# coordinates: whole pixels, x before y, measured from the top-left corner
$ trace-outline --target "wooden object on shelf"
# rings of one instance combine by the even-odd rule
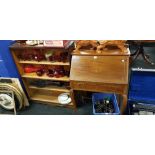
[[[74,90],[79,90],[95,92],[103,92],[120,94],[123,98],[123,104],[121,108],[121,112],[123,113],[127,105],[128,80],[129,64],[129,59],[130,53],[128,49],[124,49],[127,50],[121,53],[119,49],[115,49],[117,50],[105,51],[101,52],[103,53],[96,53],[96,51],[84,50],[78,51],[74,51],[73,53],[71,67],[70,79],[71,83],[71,88]]]
[[[27,40],[16,40],[17,43],[21,44],[25,44]]]
[[[64,47],[64,45],[63,40],[44,40],[44,44],[45,46],[56,47]]]
[[[37,76],[37,74],[35,73],[24,73],[23,65],[39,65],[55,66],[64,66],[64,67],[69,69],[70,71],[70,62],[60,62],[40,61],[28,61],[20,60],[18,56],[19,53],[25,51],[25,50],[30,52],[32,50],[36,49],[38,53],[41,52],[46,52],[46,49],[53,50],[55,51],[53,52],[68,52],[69,54],[69,58],[71,57],[70,54],[69,49],[67,49],[60,47],[48,47],[40,45],[33,46],[18,44],[20,43],[16,43],[10,46],[10,48],[11,52],[17,67],[20,74],[25,87],[28,94],[30,100],[37,101],[42,102],[40,103],[51,104],[61,106],[63,106],[71,108],[76,109],[76,107],[74,99],[74,95],[72,90],[64,87],[54,86],[49,86],[41,87],[33,86],[30,84],[30,80],[46,80],[59,81],[67,83],[70,85],[70,78],[66,76],[58,78],[54,77],[49,77],[45,74],[42,76]],[[63,105],[58,102],[58,95],[62,94],[60,93],[70,93],[70,95],[72,99],[72,103],[68,104],[69,105]]]
[[[120,52],[125,52],[126,51],[125,46],[125,42],[127,41],[123,40],[100,40],[99,42],[100,44],[97,48],[98,52],[99,51],[106,49],[104,48],[108,46],[113,47],[114,46],[120,49],[122,51]]]

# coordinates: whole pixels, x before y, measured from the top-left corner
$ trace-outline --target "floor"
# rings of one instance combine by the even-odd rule
[[[75,111],[71,109],[60,107],[48,105],[38,103],[34,102],[36,103],[31,102],[29,107],[17,113],[20,115],[92,115],[92,104],[90,99],[86,99],[82,100],[82,99],[77,103],[80,103],[80,105],[78,105],[77,111]],[[137,68],[146,68],[155,69],[155,66],[148,65],[146,62],[145,64],[143,60],[140,56],[137,61],[132,65],[132,67]],[[150,55],[152,60],[155,62],[155,56],[154,52],[155,50],[155,46],[151,47],[146,47],[145,49],[149,55]],[[131,53],[133,53],[135,51],[135,47],[131,47]]]

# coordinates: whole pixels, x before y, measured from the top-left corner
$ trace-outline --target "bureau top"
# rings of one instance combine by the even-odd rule
[[[88,55],[93,56],[129,56],[130,55],[130,51],[129,48],[126,48],[126,51],[122,52],[121,51],[120,49],[112,49],[104,50],[101,52],[93,50],[82,50],[78,51],[74,50],[72,54],[73,55],[79,55],[83,56],[81,55],[87,56],[85,55],[90,56]]]

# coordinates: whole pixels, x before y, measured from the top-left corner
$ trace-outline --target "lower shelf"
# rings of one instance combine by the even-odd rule
[[[64,92],[68,93],[71,91],[69,89],[61,87],[58,87],[54,86],[56,87],[52,86],[48,86],[41,88],[34,86],[29,86],[30,89],[45,90],[52,91]]]
[[[40,94],[34,94],[30,99],[34,101],[38,101],[44,103],[44,104],[48,104],[52,105],[53,103],[53,105],[62,106],[66,106],[71,107],[72,106],[73,108],[73,104],[71,101],[71,103],[66,105],[60,104],[57,98],[59,97],[57,96],[50,96],[52,95],[48,96],[50,95]]]

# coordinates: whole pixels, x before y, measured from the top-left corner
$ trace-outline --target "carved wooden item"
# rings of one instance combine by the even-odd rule
[[[111,46],[115,46],[119,48],[120,50],[121,48],[121,52],[127,51],[125,49],[125,42],[127,41],[123,40],[102,40],[98,42],[101,44],[97,47],[98,52],[99,51],[104,50],[105,47]]]
[[[77,51],[81,49],[82,48],[86,48],[91,46],[91,48],[96,49],[97,49],[98,43],[98,41],[96,40],[78,40],[80,41],[76,41],[76,49]]]

